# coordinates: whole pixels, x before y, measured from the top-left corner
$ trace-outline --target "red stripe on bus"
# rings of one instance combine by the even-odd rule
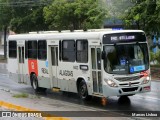
[[[29,59],[28,62],[29,73],[30,75],[32,71],[33,72],[37,75],[35,76],[38,76],[38,67],[37,60],[35,60]]]

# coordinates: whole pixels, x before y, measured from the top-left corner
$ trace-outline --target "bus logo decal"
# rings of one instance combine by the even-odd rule
[[[33,60],[29,59],[28,62],[28,69],[29,67],[28,71],[29,69],[29,75],[32,71],[33,72],[38,76],[38,65],[37,60]]]
[[[45,61],[45,64],[47,68],[48,66],[48,61]]]
[[[35,69],[34,66],[34,62],[31,62],[31,68],[34,69]]]
[[[47,74],[48,74],[48,70],[45,68],[41,68],[42,73]]]
[[[73,71],[65,70],[60,70],[59,75],[64,76],[72,76],[73,78]]]

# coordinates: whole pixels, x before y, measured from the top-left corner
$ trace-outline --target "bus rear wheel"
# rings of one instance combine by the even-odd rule
[[[83,80],[79,83],[78,88],[78,93],[81,99],[84,100],[90,100],[91,98],[90,94],[89,96],[88,93],[87,86],[85,81]]]
[[[35,74],[34,73],[31,77],[31,80],[32,84],[31,82],[32,88],[33,88],[35,92],[45,92],[46,90],[46,88],[42,88],[38,86],[38,80]]]

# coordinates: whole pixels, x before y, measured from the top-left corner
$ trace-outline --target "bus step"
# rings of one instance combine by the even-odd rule
[[[52,88],[52,91],[56,92],[60,92],[60,88]]]

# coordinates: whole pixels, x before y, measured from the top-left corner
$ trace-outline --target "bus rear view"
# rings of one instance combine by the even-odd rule
[[[135,32],[137,31],[133,31],[129,32],[116,33],[108,34],[104,34],[103,37],[102,41],[103,45],[103,50],[102,55],[104,72],[103,70],[103,93],[105,97],[110,96],[116,96],[133,95],[137,93],[148,92],[150,91],[151,82],[150,71],[149,62],[149,58],[148,47],[145,35],[143,31]]]

